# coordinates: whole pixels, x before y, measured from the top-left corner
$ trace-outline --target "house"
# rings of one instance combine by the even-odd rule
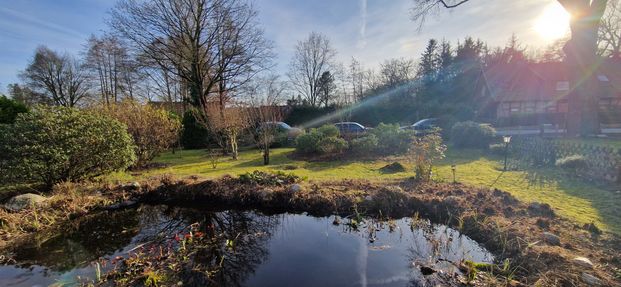
[[[561,62],[539,63],[527,63],[523,62],[514,64],[500,64],[485,69],[482,74],[481,97],[487,100],[486,107],[481,107],[489,112],[497,126],[538,126],[544,124],[551,124],[562,129],[566,126],[569,110],[568,100],[573,88],[577,84],[570,81],[570,67]],[[598,94],[600,124],[605,125],[621,125],[621,61],[617,60],[603,61],[593,74],[593,80],[599,85]]]

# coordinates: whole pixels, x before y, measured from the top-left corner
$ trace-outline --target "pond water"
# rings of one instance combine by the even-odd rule
[[[38,235],[12,248],[15,264],[0,266],[0,286],[71,286],[95,277],[98,264],[105,271],[112,268],[110,263],[144,249],[178,248],[179,235],[189,234],[189,230],[202,235],[209,244],[192,255],[189,270],[204,268],[217,271],[208,276],[199,272],[187,272],[181,275],[186,286],[216,285],[221,286],[423,286],[431,284],[441,276],[450,276],[458,271],[454,263],[464,259],[479,262],[492,262],[493,256],[472,240],[445,226],[408,218],[385,222],[365,220],[352,229],[349,219],[340,219],[340,224],[335,225],[334,217],[320,218],[295,214],[267,215],[250,211],[212,211],[161,206],[142,206],[136,209],[100,213],[78,218],[60,234]],[[427,266],[439,271],[430,276],[423,276],[421,266]]]

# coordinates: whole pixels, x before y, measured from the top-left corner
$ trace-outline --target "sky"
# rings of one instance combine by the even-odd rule
[[[337,60],[347,64],[353,56],[369,68],[374,68],[386,59],[398,57],[418,58],[430,38],[450,40],[454,42],[467,36],[479,37],[491,46],[504,45],[514,32],[524,45],[531,48],[543,47],[554,41],[553,37],[540,31],[555,26],[563,27],[562,19],[548,12],[560,7],[554,0],[472,0],[456,9],[445,12],[428,20],[422,30],[418,31],[418,26],[410,20],[410,8],[414,5],[412,0],[254,0],[266,38],[273,41],[276,55],[274,72],[281,74],[286,73],[296,43],[313,31],[327,35],[337,52]],[[19,82],[18,73],[26,67],[38,45],[46,45],[52,49],[78,55],[84,50],[84,45],[90,34],[100,34],[107,29],[106,21],[109,10],[114,6],[115,0],[0,0],[0,92],[6,92],[6,84]]]

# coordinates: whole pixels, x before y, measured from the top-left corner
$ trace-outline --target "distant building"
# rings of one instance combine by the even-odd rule
[[[568,115],[568,98],[576,84],[570,81],[570,69],[565,63],[554,62],[552,63],[525,63],[496,65],[483,71],[483,79],[481,87],[481,97],[487,100],[482,109],[487,111],[488,115],[495,115],[494,120],[498,126],[522,126],[548,124],[565,127]],[[598,93],[600,123],[605,124],[621,124],[621,60],[608,60],[600,65],[593,75],[599,86]]]

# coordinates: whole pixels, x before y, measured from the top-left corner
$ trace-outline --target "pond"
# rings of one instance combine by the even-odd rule
[[[37,235],[14,246],[11,250],[15,262],[10,265],[0,266],[0,286],[71,286],[97,278],[98,273],[112,270],[119,259],[160,254],[159,260],[170,260],[175,256],[161,256],[163,250],[194,250],[184,254],[184,266],[178,274],[185,286],[217,285],[222,286],[421,286],[451,277],[458,271],[455,263],[465,259],[480,262],[493,262],[493,256],[474,241],[450,228],[414,218],[386,221],[341,218],[335,222],[335,217],[314,217],[296,214],[284,214],[268,215],[252,211],[217,211],[145,205],[138,208],[93,214],[76,219],[57,234]],[[422,275],[431,269],[437,271],[429,276]],[[194,241],[184,240],[193,235]]]

